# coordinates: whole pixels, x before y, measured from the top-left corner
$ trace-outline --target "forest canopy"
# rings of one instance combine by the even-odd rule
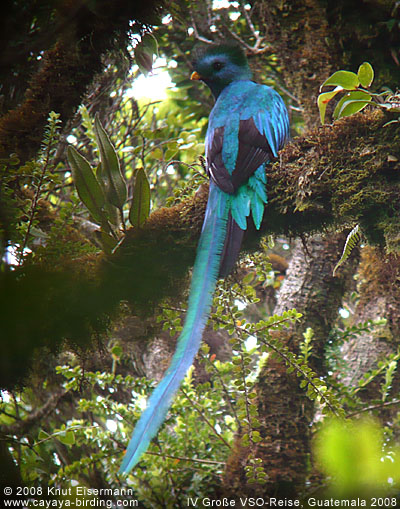
[[[208,500],[241,502],[250,497],[312,507],[329,499],[366,501],[358,505],[397,507],[400,484],[399,411],[400,256],[400,6],[396,1],[166,0],[162,2],[88,1],[31,2],[7,1],[2,19],[0,65],[0,301],[1,325],[0,392],[0,478],[3,492],[11,498],[49,500],[75,507],[97,501],[108,508],[123,500],[132,507],[188,507],[189,501],[205,507]],[[239,261],[231,275],[219,280],[202,345],[162,427],[137,466],[127,477],[118,473],[129,438],[150,393],[167,368],[185,317],[190,278],[207,200],[208,180],[204,155],[204,139],[214,99],[204,84],[190,82],[194,49],[223,41],[235,42],[246,54],[256,82],[269,85],[281,95],[289,111],[292,138],[266,168],[268,201],[260,231],[249,227]],[[138,96],[137,81],[167,73],[171,84],[161,98]]]

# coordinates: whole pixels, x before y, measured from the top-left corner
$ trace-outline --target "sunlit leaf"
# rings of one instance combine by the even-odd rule
[[[122,208],[126,201],[127,197],[127,188],[121,172],[118,157],[108,135],[101,124],[97,115],[96,115],[94,128],[96,139],[100,152],[101,164],[98,170],[97,176],[101,180],[107,200],[113,205],[118,208]]]
[[[337,86],[341,87],[346,90],[356,90],[360,83],[358,76],[354,73],[350,71],[346,71],[340,70],[331,75],[321,86],[321,88],[325,86]]]
[[[129,217],[132,226],[141,227],[149,215],[150,209],[150,186],[143,168],[137,169],[131,208],[130,210]]]
[[[371,102],[372,98],[368,93],[358,90],[350,92],[343,97],[338,103],[334,111],[333,116],[335,120],[343,117],[352,115],[360,111],[367,105]]]
[[[372,84],[374,77],[374,72],[372,66],[367,62],[363,62],[365,63],[361,64],[358,70],[358,76],[360,83],[363,87],[367,88]]]
[[[40,440],[44,440],[48,439],[50,435],[45,431],[41,429],[38,435],[38,439]]]
[[[255,273],[253,272],[249,272],[249,273],[245,275],[242,281],[242,282],[244,285],[248,285],[253,281],[255,277]]]
[[[112,357],[118,360],[119,359],[120,359],[123,353],[122,348],[118,345],[114,345],[112,349],[111,350]]]
[[[62,443],[65,445],[71,446],[72,445],[75,443],[75,435],[73,431],[69,430],[64,433],[61,433],[57,435],[57,439]]]
[[[327,106],[330,100],[339,92],[343,90],[343,88],[338,86],[333,90],[332,91],[323,93],[318,96],[318,98],[317,102],[320,114],[321,122],[323,125],[325,121],[325,115]]]
[[[351,253],[353,249],[359,241],[361,236],[358,223],[350,232],[347,237],[340,260],[338,262],[335,267],[333,271],[333,276],[335,276],[337,269],[347,260]]]

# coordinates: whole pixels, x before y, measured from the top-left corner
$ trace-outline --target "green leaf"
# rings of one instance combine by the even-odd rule
[[[115,345],[111,350],[111,355],[112,353],[113,358],[120,359],[122,355],[123,352],[121,347],[119,345]]]
[[[38,439],[40,440],[44,440],[48,439],[50,435],[48,433],[41,429],[38,435]]]
[[[343,90],[343,88],[338,86],[333,90],[332,91],[323,93],[318,96],[318,98],[317,102],[320,114],[321,122],[323,125],[325,122],[325,115],[328,102],[339,92]]]
[[[100,223],[104,221],[103,207],[105,203],[105,198],[101,187],[88,161],[73,147],[69,145],[67,152],[68,160],[70,165],[75,186],[80,198],[96,221]]]
[[[75,436],[73,431],[69,430],[64,433],[60,433],[57,437],[58,440],[64,444],[70,446],[74,444],[75,442]]]
[[[136,46],[134,50],[135,60],[141,72],[146,75],[152,71],[153,61],[154,55],[158,56],[158,44],[156,38],[152,34],[148,33],[143,36],[141,40]]]
[[[331,75],[321,86],[321,88],[325,86],[337,86],[341,87],[346,90],[353,90],[357,89],[360,83],[358,76],[354,72],[340,70]]]
[[[152,71],[153,61],[153,57],[146,52],[141,48],[139,47],[135,47],[135,53],[134,51],[136,64],[138,65],[140,71],[145,75],[146,75]]]
[[[152,71],[153,65],[153,54],[149,54],[140,42],[134,50],[135,61],[139,68],[140,72],[146,76]]]
[[[314,453],[320,468],[331,480],[335,494],[341,494],[345,499],[347,495],[358,493],[372,493],[375,497],[379,494],[388,493],[388,478],[399,480],[400,466],[398,461],[399,447],[393,446],[393,458],[388,457],[384,451],[386,450],[384,431],[377,422],[367,419],[358,419],[354,421],[324,421],[322,428],[319,432],[314,443]]]
[[[358,70],[358,77],[360,82],[362,86],[366,88],[370,87],[373,81],[374,77],[374,72],[372,66],[367,62],[363,62],[365,63],[361,64]]]
[[[111,254],[118,242],[116,238],[102,229],[102,230],[95,232],[96,237],[99,242],[101,245],[102,250],[107,254]]]
[[[143,168],[137,169],[131,208],[129,214],[129,219],[132,225],[136,227],[141,227],[144,223],[149,215],[150,209],[150,186]]]
[[[101,124],[97,115],[96,114],[94,129],[96,139],[100,152],[101,165],[99,166],[97,175],[101,181],[107,199],[111,204],[120,209],[122,208],[126,201],[127,197],[127,188],[121,172],[118,157],[108,135]]]
[[[356,245],[359,241],[361,236],[358,223],[350,232],[347,237],[341,258],[336,265],[333,271],[333,277],[340,265],[344,263],[350,255],[351,252]]]
[[[106,201],[106,202],[103,208],[105,215],[112,225],[119,227],[120,225],[120,217],[119,213],[118,208],[111,204],[110,202]],[[102,186],[103,182],[101,179],[102,174],[101,163],[99,162],[96,169],[96,173],[99,177],[99,182],[103,189],[104,194],[105,193],[105,189],[103,185]]]
[[[158,43],[156,38],[153,34],[149,33],[146,33],[142,38],[139,44],[143,47],[143,50],[147,52],[150,55],[158,55]]]
[[[350,92],[343,97],[338,103],[334,111],[333,116],[335,120],[343,117],[352,115],[360,111],[367,105],[371,102],[372,98],[368,93],[359,90]]]
[[[242,281],[242,282],[244,285],[248,285],[254,280],[255,274],[254,272],[249,272],[249,273],[245,275]]]

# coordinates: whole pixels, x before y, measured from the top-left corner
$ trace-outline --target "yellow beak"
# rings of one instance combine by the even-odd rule
[[[196,71],[195,71],[191,74],[190,79],[193,80],[201,80],[201,78],[200,74]]]

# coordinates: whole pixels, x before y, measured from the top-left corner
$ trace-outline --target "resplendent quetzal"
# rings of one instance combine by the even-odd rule
[[[121,467],[120,472],[128,472],[135,466],[162,424],[174,396],[193,361],[198,350],[210,311],[217,279],[228,274],[235,262],[239,252],[244,232],[251,213],[256,229],[260,228],[267,199],[265,164],[276,156],[288,137],[289,125],[287,110],[279,94],[270,87],[253,82],[251,72],[245,55],[239,46],[228,44],[210,46],[198,53],[194,61],[191,79],[204,81],[212,91],[216,101],[209,118],[205,149],[208,174],[210,178],[209,193],[205,216],[193,271],[187,313],[183,329],[178,339],[176,350],[165,376],[153,392],[142,415],[135,428]]]

